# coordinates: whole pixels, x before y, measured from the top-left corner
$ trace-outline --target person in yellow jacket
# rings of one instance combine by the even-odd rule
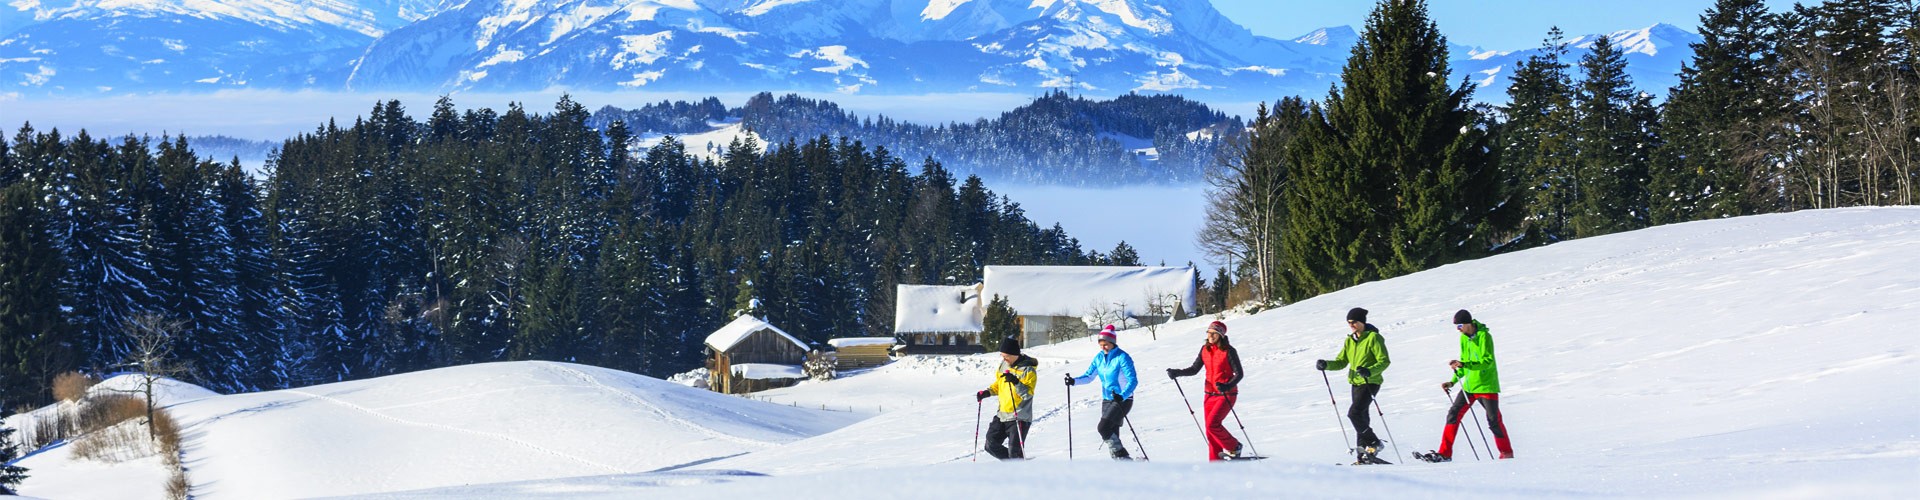
[[[996,459],[1024,459],[1024,447],[1032,422],[1032,406],[1037,374],[1037,360],[1022,354],[1017,340],[1009,339],[1001,341],[1000,354],[1003,360],[997,371],[994,381],[989,387],[976,393],[976,399],[981,400],[998,395],[998,410],[988,429],[986,451]]]
[[[1349,409],[1348,416],[1356,430],[1357,452],[1360,464],[1386,463],[1375,456],[1383,443],[1370,427],[1368,406],[1377,394],[1383,381],[1382,373],[1391,365],[1384,338],[1376,327],[1367,322],[1368,310],[1356,307],[1349,311],[1346,319],[1352,333],[1345,339],[1342,349],[1333,360],[1317,360],[1315,365],[1318,370],[1338,370],[1350,367],[1348,380],[1352,386],[1352,403]]]

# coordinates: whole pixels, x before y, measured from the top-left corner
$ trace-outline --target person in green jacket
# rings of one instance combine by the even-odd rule
[[[1347,379],[1352,386],[1352,402],[1347,415],[1357,431],[1357,444],[1358,463],[1385,463],[1376,457],[1378,451],[1383,445],[1369,425],[1368,407],[1378,392],[1383,379],[1381,374],[1391,365],[1384,339],[1377,328],[1366,321],[1368,310],[1356,307],[1347,312],[1347,323],[1351,330],[1336,358],[1332,360],[1317,360],[1315,365],[1318,370],[1337,370],[1351,366]]]
[[[1462,417],[1476,400],[1487,410],[1489,426],[1502,459],[1513,458],[1513,452],[1498,404],[1500,388],[1493,340],[1486,325],[1474,319],[1469,311],[1463,309],[1456,312],[1453,318],[1456,330],[1461,333],[1459,358],[1448,363],[1453,372],[1453,379],[1442,384],[1442,388],[1450,393],[1452,388],[1463,380],[1462,392],[1455,397],[1446,418],[1443,437],[1439,449],[1431,453],[1415,455],[1431,463],[1451,461],[1452,446]]]

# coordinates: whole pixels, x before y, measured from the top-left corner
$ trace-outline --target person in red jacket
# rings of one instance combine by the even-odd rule
[[[1196,375],[1203,366],[1208,374],[1204,379],[1206,431],[1210,460],[1232,460],[1240,457],[1241,444],[1223,424],[1224,419],[1232,410],[1237,400],[1237,385],[1242,379],[1244,374],[1237,351],[1230,344],[1226,335],[1227,326],[1219,321],[1213,321],[1208,328],[1206,341],[1192,365],[1184,369],[1167,368],[1169,378]]]

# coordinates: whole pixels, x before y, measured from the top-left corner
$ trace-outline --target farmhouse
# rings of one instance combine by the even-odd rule
[[[895,333],[905,344],[902,349],[904,354],[968,354],[986,352],[980,344],[980,335],[983,330],[984,306],[980,298],[980,285],[961,286],[911,285],[896,285],[896,300]]]
[[[1119,266],[985,266],[982,283],[969,286],[901,285],[897,286],[895,333],[905,341],[907,354],[984,353],[980,341],[986,305],[996,296],[1005,298],[1018,317],[1022,346],[1036,346],[1083,338],[1107,323],[1127,327],[1157,324],[1185,318],[1198,310],[1197,270],[1189,267]]]

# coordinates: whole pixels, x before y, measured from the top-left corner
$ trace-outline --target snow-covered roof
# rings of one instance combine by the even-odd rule
[[[880,345],[891,345],[897,342],[893,337],[855,337],[853,338],[841,338],[831,339],[827,342],[836,349],[857,346]]]
[[[1196,270],[1190,267],[1102,266],[985,266],[982,295],[988,297],[999,296],[1006,297],[1010,306],[1021,316],[1085,316],[1097,303],[1100,307],[1115,308],[1125,316],[1133,317],[1153,315],[1146,308],[1149,297],[1171,295],[1191,312],[1197,305]]]
[[[730,323],[710,334],[705,340],[705,345],[717,351],[726,351],[743,341],[749,336],[762,330],[770,330],[791,342],[803,350],[809,349],[807,343],[762,320],[751,315],[743,314]]]
[[[804,372],[799,366],[789,365],[758,363],[731,364],[732,371],[742,378],[759,380],[772,379],[790,379],[807,378]]]
[[[902,285],[897,285],[895,328],[895,333],[979,332],[984,330],[983,321],[984,309],[977,286]]]

